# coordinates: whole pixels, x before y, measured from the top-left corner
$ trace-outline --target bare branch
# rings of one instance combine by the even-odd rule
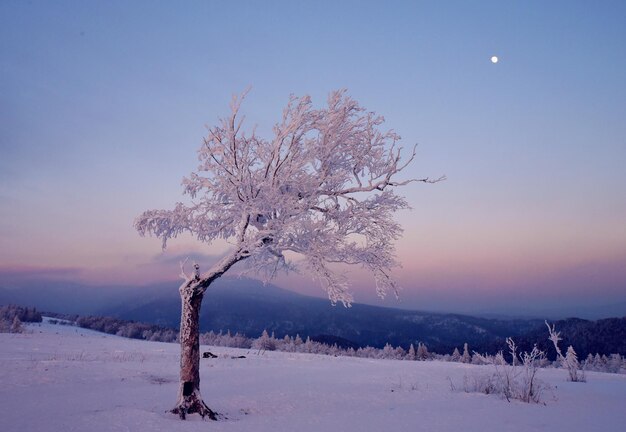
[[[179,276],[186,282],[190,280],[190,278],[186,273],[184,269],[184,267],[188,260],[188,256],[184,261],[180,261],[179,266],[180,264],[180,270],[181,272]]]
[[[562,360],[565,358],[562,353],[561,350],[558,345],[558,342],[562,340],[560,337],[560,332],[556,332],[554,323],[551,327],[549,324],[546,319],[545,323],[548,328],[549,334],[549,339],[553,344],[557,353],[558,357]]]

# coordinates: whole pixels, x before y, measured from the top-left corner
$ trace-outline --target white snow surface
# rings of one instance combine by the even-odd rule
[[[566,382],[566,370],[542,369],[539,378],[553,387],[541,405],[505,401],[496,396],[452,390],[450,381],[462,388],[463,377],[490,373],[490,367],[455,363],[379,360],[291,353],[269,352],[213,347],[201,347],[219,355],[217,359],[201,359],[201,390],[206,403],[223,416],[219,422],[203,421],[196,415],[183,422],[167,411],[175,403],[178,387],[179,345],[126,339],[73,327],[45,323],[28,326],[29,334],[0,334],[0,430],[4,432],[43,431],[244,431],[440,431],[622,431],[626,430],[626,376],[588,372],[586,384]],[[245,359],[231,358],[245,354]]]

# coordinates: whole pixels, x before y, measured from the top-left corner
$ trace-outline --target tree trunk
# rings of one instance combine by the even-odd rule
[[[207,416],[212,420],[217,420],[217,413],[211,410],[203,401],[200,391],[200,363],[199,340],[199,313],[204,293],[198,293],[189,283],[180,287],[181,302],[182,306],[180,332],[181,355],[180,362],[180,385],[177,404],[170,412],[178,414],[181,419],[185,419],[187,414],[198,413],[203,417]]]

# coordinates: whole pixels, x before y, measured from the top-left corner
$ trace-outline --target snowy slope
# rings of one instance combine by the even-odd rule
[[[0,430],[4,432],[41,431],[274,431],[384,431],[389,430],[460,431],[622,431],[626,430],[626,375],[588,373],[588,383],[569,383],[563,370],[540,370],[541,378],[554,388],[545,397],[546,405],[531,405],[518,402],[508,403],[497,397],[451,390],[450,380],[460,386],[464,377],[489,373],[489,366],[474,366],[455,363],[378,360],[270,352],[262,354],[229,348],[210,348],[220,358],[202,361],[202,390],[206,402],[226,418],[219,422],[204,422],[197,418],[183,422],[165,412],[174,403],[178,386],[178,345],[131,340],[76,328],[45,324],[28,326],[32,334],[0,334]],[[230,358],[246,354],[245,360]]]

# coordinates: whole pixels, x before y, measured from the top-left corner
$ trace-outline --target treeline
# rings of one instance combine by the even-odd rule
[[[583,364],[584,370],[614,373],[626,373],[626,357],[623,357],[619,354],[612,354],[609,356],[596,354],[594,357],[589,353]]]
[[[27,322],[42,322],[42,314],[34,308],[23,307],[14,305],[8,305],[6,306],[0,306],[0,333],[23,333],[23,328],[22,323]]]
[[[315,341],[308,337],[304,341],[298,334],[294,337],[287,335],[282,338],[277,338],[265,330],[259,338],[253,339],[237,333],[215,333],[211,331],[200,335],[201,344],[206,345],[250,349],[255,349],[259,351],[273,351],[292,352],[379,359],[407,360],[412,361],[435,361],[455,362],[479,365],[492,364],[506,361],[502,355],[497,361],[495,356],[486,354],[482,355],[475,352],[471,353],[468,344],[464,344],[462,352],[456,347],[451,354],[441,354],[430,352],[425,344],[419,343],[416,348],[412,343],[408,350],[387,344],[381,349],[367,346],[355,349],[351,347],[343,349],[336,344],[327,344]],[[614,373],[626,373],[626,358],[617,353],[609,356],[596,354],[595,356],[589,355],[585,361],[581,362],[581,367],[585,370]],[[539,363],[538,367],[561,367],[560,362],[542,358]]]
[[[118,319],[111,317],[87,316],[82,316],[75,319],[75,324],[79,327],[128,338],[162,342],[173,342],[177,340],[178,334],[174,329],[166,328],[151,324]]]
[[[294,337],[288,335],[278,338],[264,330],[258,338],[251,338],[239,333],[209,331],[200,335],[200,343],[206,345],[258,350],[259,352],[276,351],[380,359],[419,361],[440,361],[466,363],[479,365],[495,363],[496,356],[472,352],[466,342],[461,352],[457,347],[450,354],[441,354],[430,351],[424,343],[412,344],[406,349],[400,346],[395,347],[388,343],[381,349],[368,346],[364,347],[340,346],[336,343],[323,343],[334,338],[328,336],[308,337],[304,339],[298,335]],[[151,341],[178,342],[178,330],[146,323],[123,320],[111,317],[46,314],[56,316],[48,322],[55,324],[67,324],[123,337]],[[21,322],[42,322],[41,314],[33,308],[25,308],[17,306],[2,306],[0,310],[0,329],[5,332],[21,332]],[[585,370],[615,373],[626,373],[626,357],[619,354],[608,355],[590,354],[581,363],[581,367]],[[559,362],[543,358],[539,367],[560,367]]]
[[[412,344],[408,351],[400,347],[392,347],[389,343],[382,349],[368,347],[352,348],[354,347],[342,348],[336,344],[327,344],[308,337],[304,341],[298,334],[294,337],[287,335],[282,338],[278,338],[264,330],[259,338],[250,338],[235,332],[233,336],[230,332],[222,333],[207,332],[200,335],[201,344],[206,345],[250,349],[255,349],[261,351],[273,351],[307,353],[327,355],[372,358],[405,360],[428,360],[435,359],[436,354],[430,353],[425,345],[420,343],[416,349]]]
[[[0,306],[0,320],[11,321],[17,316],[22,322],[42,322],[42,316],[40,312],[35,308],[31,308],[13,305],[9,305],[5,306]]]

